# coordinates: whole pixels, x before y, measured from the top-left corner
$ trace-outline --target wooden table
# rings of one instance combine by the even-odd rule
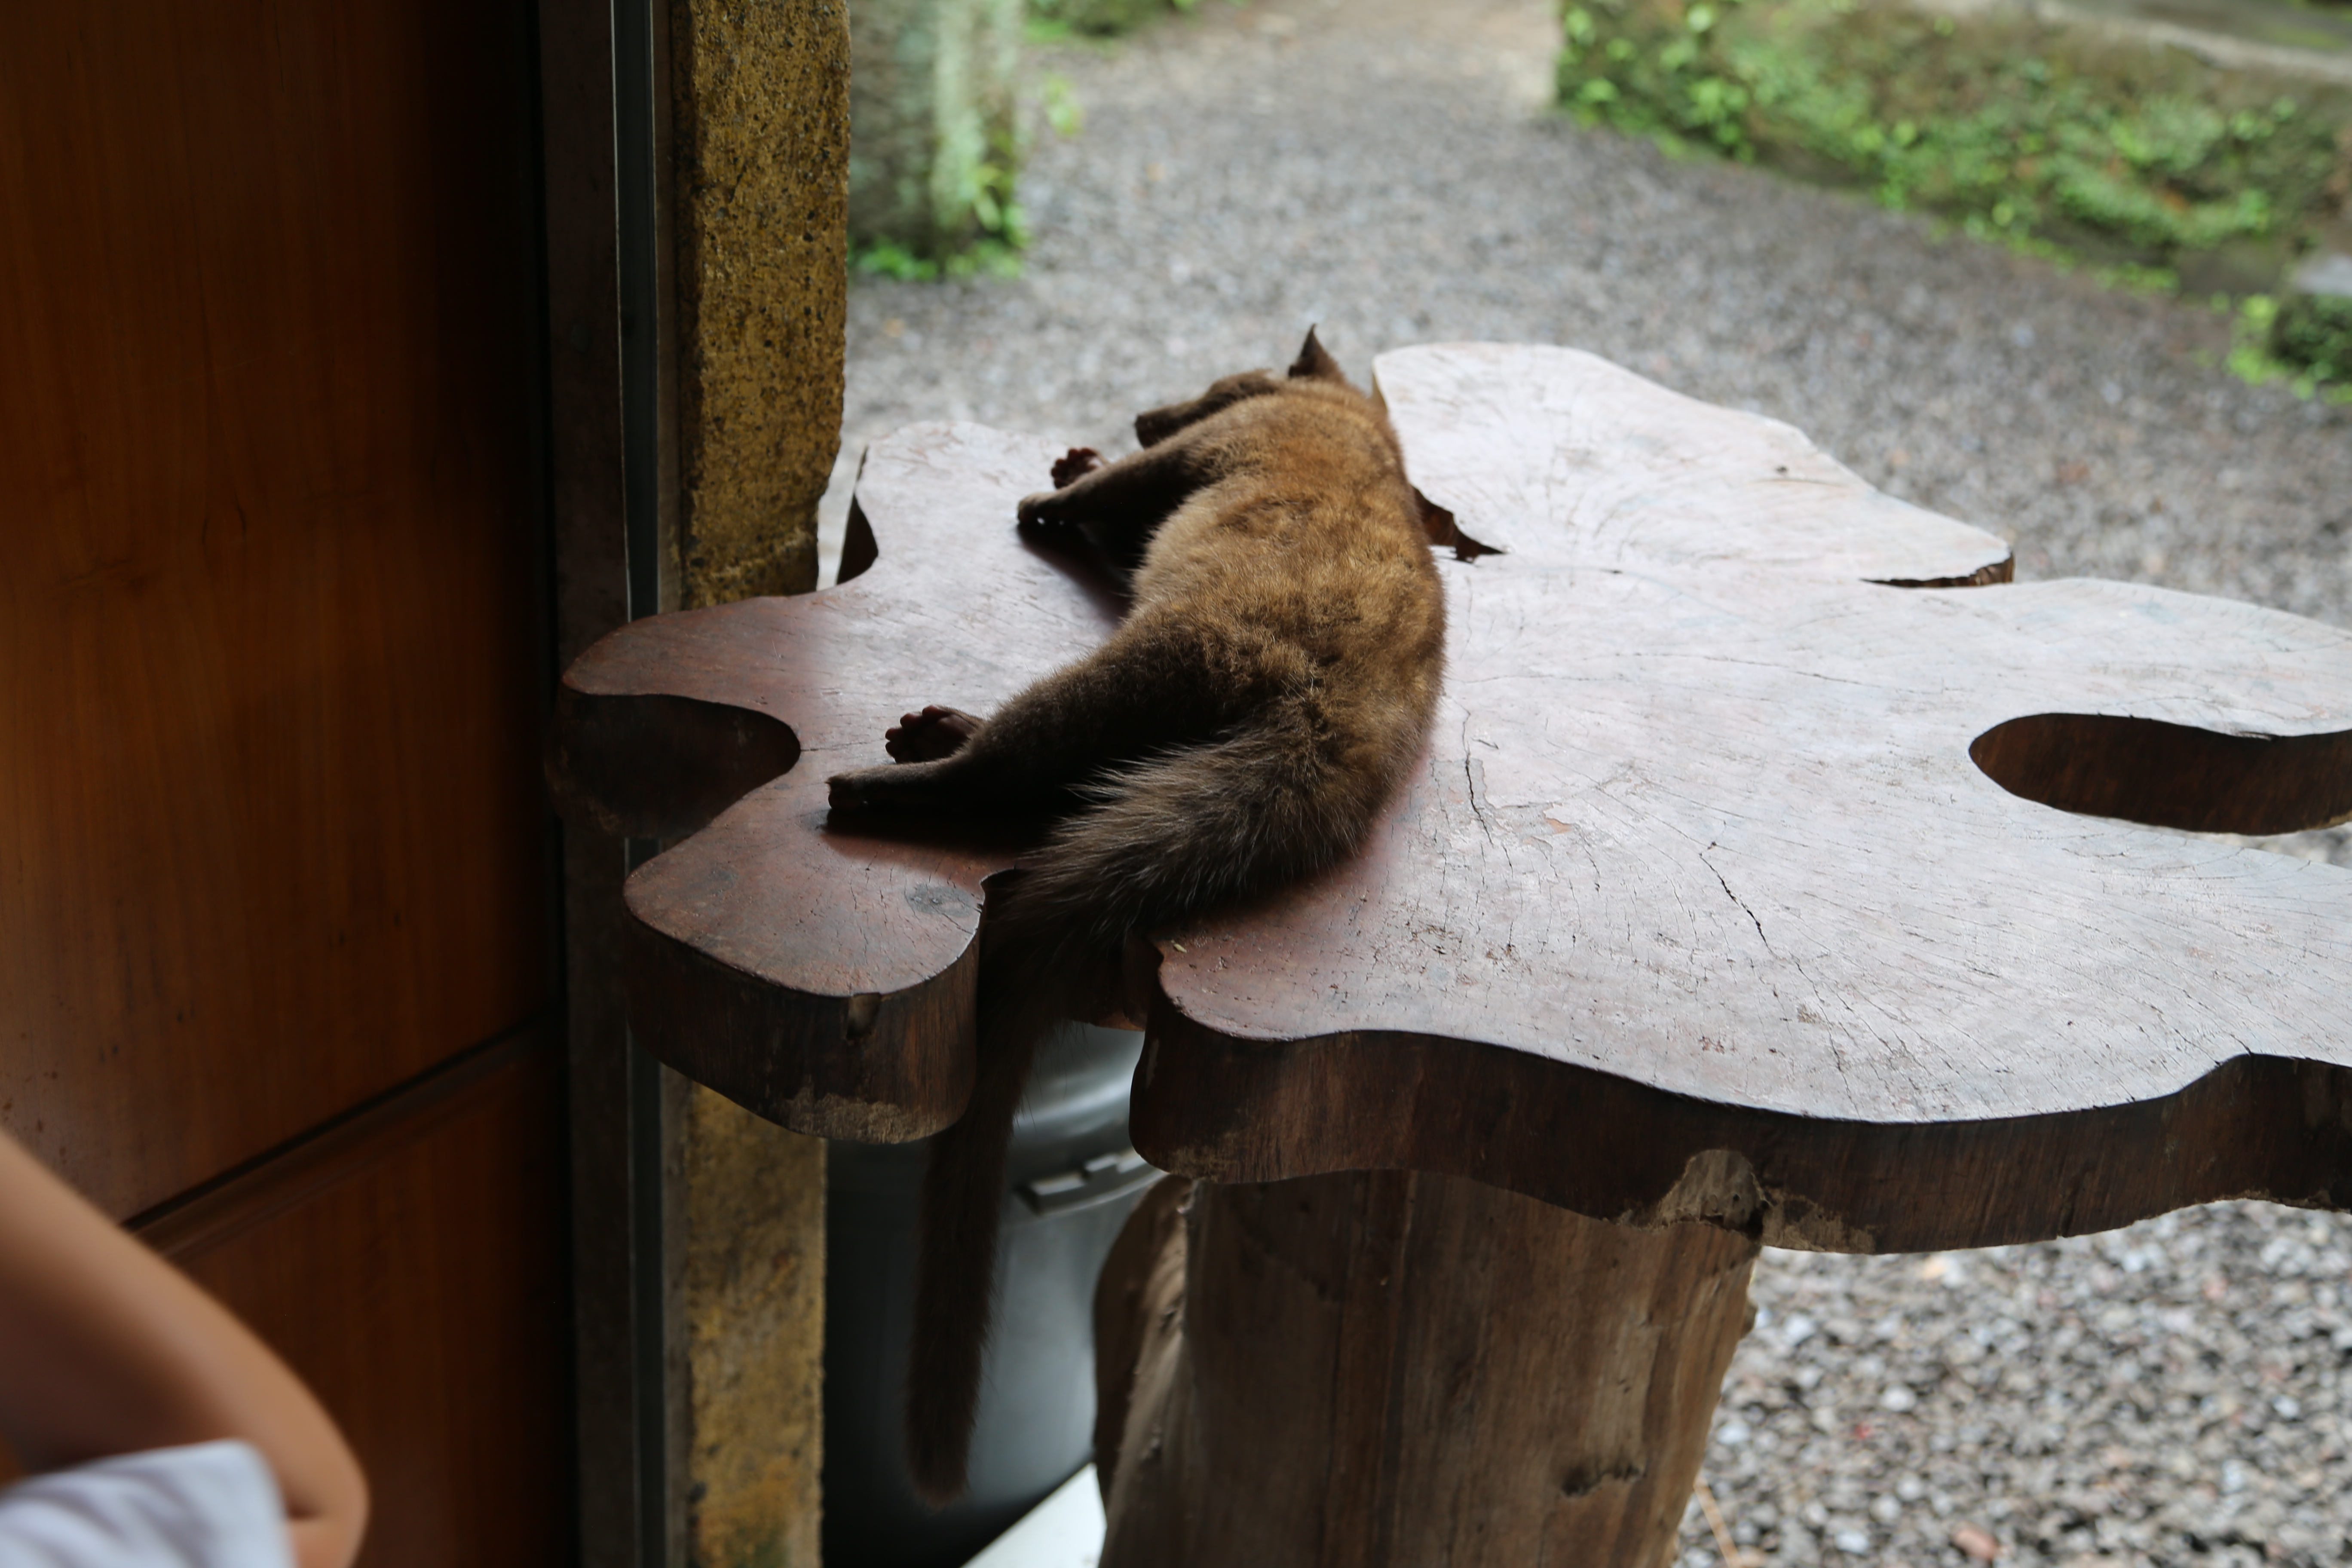
[[[1130,1008],[1149,1016],[1132,1113],[1139,1149],[1203,1185],[1140,1210],[1105,1278],[1109,1564],[1662,1563],[1689,1493],[1759,1243],[1857,1253],[1961,1247],[2075,1235],[2228,1195],[2352,1205],[2352,878],[2337,869],[2137,826],[2273,834],[2352,816],[2352,637],[2288,615],[2144,586],[2082,580],[2013,585],[2000,540],[1873,491],[1786,426],[1684,399],[1592,357],[1559,349],[1448,344],[1384,355],[1376,372],[1421,489],[1498,554],[1445,562],[1451,616],[1448,693],[1426,763],[1360,858],[1261,906],[1161,936],[1129,963]],[[1015,537],[1013,501],[1042,486],[1060,444],[961,424],[904,429],[867,453],[841,588],[640,621],[595,647],[565,675],[549,773],[567,814],[673,845],[631,878],[630,1009],[638,1037],[670,1064],[768,1118],[832,1138],[909,1140],[950,1122],[969,1092],[975,954],[985,879],[1019,852],[1011,839],[828,820],[824,777],[880,758],[883,728],[924,701],[982,711],[1109,631],[1118,602],[1082,572]]]

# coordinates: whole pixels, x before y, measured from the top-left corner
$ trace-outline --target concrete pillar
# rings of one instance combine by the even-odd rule
[[[672,1348],[673,1420],[682,1420],[682,1484],[684,1559],[693,1568],[818,1568],[821,1513],[821,1382],[824,1340],[824,1144],[756,1118],[710,1090],[674,1079],[675,1128]]]
[[[691,608],[762,594],[806,592],[815,585],[814,512],[830,474],[840,430],[845,299],[846,172],[850,163],[849,39],[845,0],[674,0],[671,26],[676,246],[677,473],[682,605]]]
[[[671,526],[665,528],[667,604],[690,609],[761,594],[806,592],[816,585],[815,514],[838,445],[843,393],[850,114],[850,41],[845,0],[671,0],[668,16],[670,301]],[[790,1133],[665,1070],[663,1240],[667,1292],[670,1559],[698,1568],[819,1568],[824,1151],[821,1141]]]

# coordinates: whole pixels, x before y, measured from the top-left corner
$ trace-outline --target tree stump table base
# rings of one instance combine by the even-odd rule
[[[1702,1222],[1646,1230],[1599,1221],[1463,1178],[1370,1171],[1269,1184],[1162,1183],[1129,1222],[1097,1289],[1097,1463],[1109,1522],[1102,1568],[1187,1568],[1230,1563],[1281,1568],[1522,1568],[1538,1563],[1652,1568],[1669,1561],[1732,1352],[1748,1325],[1747,1285],[1759,1244]]]

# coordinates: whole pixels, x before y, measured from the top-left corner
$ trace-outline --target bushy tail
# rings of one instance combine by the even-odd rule
[[[1018,920],[1055,933],[1073,953],[1117,952],[1130,931],[1150,932],[1293,880],[1351,852],[1391,787],[1400,760],[1382,754],[1342,756],[1337,742],[1320,740],[1318,715],[1305,702],[1276,704],[1247,728],[1213,743],[1179,750],[1111,774],[1093,788],[1097,805],[1063,824],[1030,865],[1019,890]]]
[[[1070,1011],[1094,976],[1120,955],[1129,932],[1150,932],[1306,874],[1351,850],[1391,783],[1375,770],[1344,767],[1315,747],[1312,716],[1277,707],[1246,730],[1212,744],[1177,751],[1113,773],[1094,788],[1095,805],[1062,824],[1003,890],[992,886],[982,938],[978,1082],[965,1116],[934,1142],[922,1193],[922,1238],[906,1414],[909,1466],[919,1491],[936,1506],[963,1494],[991,1310],[993,1266],[1012,1123],[1040,1037]]]

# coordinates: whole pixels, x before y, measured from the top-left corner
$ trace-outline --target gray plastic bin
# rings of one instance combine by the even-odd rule
[[[998,1257],[994,1321],[973,1445],[971,1495],[945,1510],[931,1512],[915,1495],[902,1458],[901,1405],[915,1269],[918,1194],[929,1145],[833,1144],[829,1152],[823,1544],[826,1568],[953,1568],[968,1560],[1089,1460],[1094,1414],[1091,1305],[1096,1277],[1121,1224],[1157,1173],[1134,1155],[1128,1134],[1129,1089],[1143,1040],[1139,1033],[1068,1024],[1045,1044],[1014,1131]]]

